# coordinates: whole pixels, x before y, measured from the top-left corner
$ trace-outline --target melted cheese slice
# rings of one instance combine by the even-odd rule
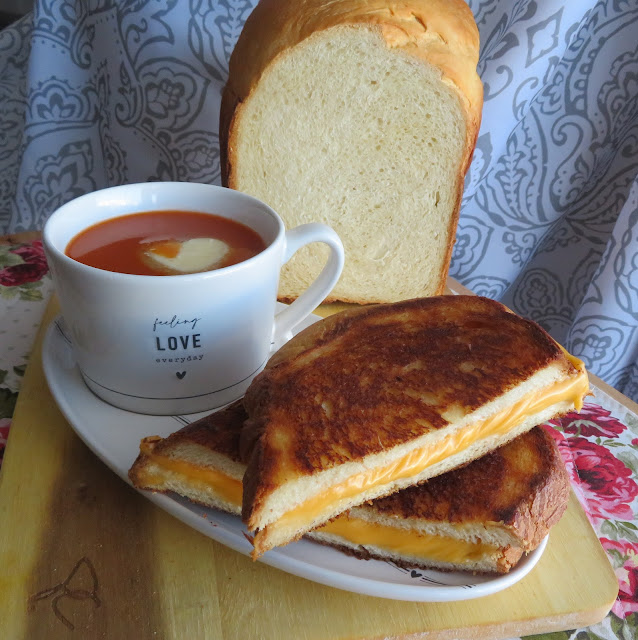
[[[462,564],[476,561],[497,551],[497,547],[481,543],[474,543],[443,536],[421,534],[414,531],[366,521],[360,518],[343,515],[316,530],[333,535],[349,543],[356,545],[373,546],[392,553],[427,560]],[[150,485],[163,486],[165,481],[165,471],[181,476],[180,480],[199,491],[213,492],[219,498],[237,511],[241,511],[242,493],[242,483],[216,469],[200,467],[181,460],[177,460],[153,453],[151,446],[143,442],[139,448],[154,464],[158,469],[154,471],[146,468],[144,472],[144,481]]]
[[[445,536],[418,533],[415,531],[372,522],[350,516],[341,516],[315,530],[335,535],[353,545],[373,546],[388,552],[402,556],[458,564],[473,563],[499,551],[498,547],[482,543],[475,543]]]
[[[165,483],[165,472],[177,474],[183,477],[188,484],[198,491],[210,492],[211,488],[216,495],[229,505],[241,508],[242,500],[242,482],[216,469],[210,467],[204,468],[182,460],[178,460],[152,452],[152,446],[142,441],[140,448],[141,452],[149,458],[160,470],[154,471],[146,467],[144,471],[144,480],[148,485],[161,486]]]
[[[538,413],[557,403],[570,402],[578,412],[582,407],[583,399],[589,392],[589,385],[584,363],[567,353],[568,358],[578,371],[579,375],[556,383],[553,387],[530,394],[516,403],[492,416],[444,437],[435,443],[411,451],[406,455],[383,466],[355,474],[343,482],[326,489],[285,513],[278,520],[266,526],[271,530],[285,528],[295,532],[316,526],[328,517],[349,507],[351,499],[369,490],[420,474],[426,469],[454,454],[461,453],[476,442],[492,436],[505,434],[528,417]]]

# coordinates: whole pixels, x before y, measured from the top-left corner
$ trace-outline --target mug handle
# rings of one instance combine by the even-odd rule
[[[333,288],[341,275],[344,263],[344,250],[340,238],[332,228],[322,223],[306,223],[285,232],[285,238],[286,245],[282,265],[289,261],[293,254],[302,247],[313,242],[322,242],[330,248],[330,254],[326,264],[318,276],[306,290],[292,303],[285,309],[276,314],[273,335],[273,350],[277,349],[292,337],[292,330],[304,319],[312,313],[327,296]]]

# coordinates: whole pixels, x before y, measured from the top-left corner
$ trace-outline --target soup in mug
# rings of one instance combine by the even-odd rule
[[[241,223],[221,216],[189,211],[153,211],[126,215],[101,222],[87,228],[74,237],[66,247],[66,255],[81,263],[104,270],[129,274],[162,276],[202,272],[233,265],[253,257],[265,249],[265,242],[256,231]]]

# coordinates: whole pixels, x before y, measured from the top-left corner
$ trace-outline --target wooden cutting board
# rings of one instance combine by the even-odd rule
[[[151,639],[293,640],[363,638],[501,638],[588,626],[604,618],[616,598],[619,586],[604,552],[576,499],[572,497],[567,513],[551,533],[548,547],[536,568],[518,584],[498,594],[460,603],[408,603],[362,596],[316,584],[250,560],[182,524],[146,500],[116,476],[88,450],[64,420],[48,390],[41,366],[41,346],[45,329],[58,310],[53,302],[45,315],[19,397],[0,478],[0,635],[6,639],[51,640],[72,638]]]

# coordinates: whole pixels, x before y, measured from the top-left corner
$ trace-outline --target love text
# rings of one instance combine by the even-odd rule
[[[164,351],[168,350],[173,351],[180,349],[197,348],[201,348],[201,338],[200,334],[192,334],[194,335],[171,336],[167,338],[156,337],[155,339],[157,351]]]

